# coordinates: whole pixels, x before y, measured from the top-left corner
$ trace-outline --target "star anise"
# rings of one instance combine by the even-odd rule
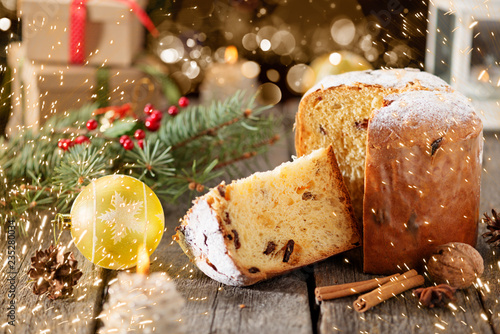
[[[456,288],[452,287],[447,284],[440,284],[440,285],[424,288],[420,288],[413,291],[413,295],[419,299],[419,301],[423,306],[431,308],[442,305],[444,302],[443,296],[449,300],[455,300],[455,295]]]
[[[497,212],[493,209],[492,210],[492,216],[490,217],[485,213],[484,215],[483,222],[487,224],[487,229],[490,231],[483,234],[481,235],[485,238],[489,237],[489,239],[485,241],[492,246],[496,247],[500,246],[500,217]]]
[[[36,251],[35,256],[31,258],[31,266],[27,274],[30,278],[34,280],[33,293],[37,295],[41,295],[47,293],[47,297],[52,300],[66,296],[71,295],[73,291],[73,287],[82,276],[82,272],[77,267],[77,262],[72,252],[63,253],[63,249],[58,246],[51,245],[47,250]]]

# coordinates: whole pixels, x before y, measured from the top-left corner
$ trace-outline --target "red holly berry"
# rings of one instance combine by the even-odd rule
[[[75,146],[75,142],[69,139],[68,140],[68,146],[69,148]]]
[[[66,151],[70,148],[71,144],[72,141],[69,139],[60,139],[58,142],[58,147],[63,150]]]
[[[145,131],[141,129],[139,129],[135,131],[134,136],[137,140],[140,140],[145,138]]]
[[[138,146],[142,149],[144,149],[144,141],[143,139],[139,139],[137,142]]]
[[[175,106],[171,106],[170,108],[169,106],[167,113],[168,111],[168,114],[172,116],[176,116],[179,112],[179,109]]]
[[[154,106],[150,103],[149,103],[145,105],[144,109],[144,113],[148,114],[152,114],[150,113],[154,110]]]
[[[87,129],[91,131],[96,129],[98,127],[98,123],[95,119],[91,119],[87,121],[86,125]]]
[[[66,140],[64,139],[60,139],[58,142],[58,148],[65,150],[64,149],[64,144]]]
[[[153,110],[150,115],[149,118],[154,121],[161,121],[161,120],[163,116],[162,112],[158,110]]]
[[[87,136],[83,135],[81,135],[75,138],[74,143],[79,145],[80,144],[86,143],[91,141],[90,140]]]
[[[184,97],[181,97],[178,101],[178,105],[181,107],[186,107],[188,106],[190,101],[189,100],[188,98],[183,96]]]
[[[134,144],[132,140],[131,139],[127,139],[127,141],[126,139],[122,145],[125,150],[132,150],[134,146]]]
[[[159,121],[155,121],[148,117],[145,122],[145,126],[149,131],[153,132],[157,131],[160,127],[160,125],[161,125]]]
[[[131,140],[129,136],[127,135],[122,135],[119,140],[120,144],[123,145],[125,141],[130,140]]]

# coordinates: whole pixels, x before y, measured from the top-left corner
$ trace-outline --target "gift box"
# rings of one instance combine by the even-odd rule
[[[22,0],[22,33],[28,59],[37,61],[64,64],[76,63],[72,59],[75,53],[81,52],[83,64],[127,67],[133,63],[134,58],[143,48],[144,30],[139,18],[142,14],[143,19],[146,14],[140,11],[146,4],[146,0],[95,0],[81,1],[83,7],[74,7],[74,0]],[[130,6],[131,1],[136,1],[133,11]],[[83,37],[78,34],[78,29],[82,30]],[[77,40],[82,38],[81,45]],[[83,15],[78,11],[83,10]]]
[[[36,130],[53,114],[67,112],[93,102],[98,101],[111,106],[129,103],[134,107],[136,112],[141,111],[146,103],[151,103],[159,108],[165,108],[167,103],[157,82],[138,68],[99,68],[90,66],[54,65],[47,65],[28,60],[24,56],[24,48],[20,45],[10,45],[8,55],[8,64],[13,69],[12,104],[12,112],[7,129],[7,133],[11,133],[21,126],[29,126]]]

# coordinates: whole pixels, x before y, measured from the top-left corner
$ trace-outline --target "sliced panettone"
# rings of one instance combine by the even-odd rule
[[[220,282],[230,285],[241,286],[253,284],[257,282],[321,260],[360,245],[360,237],[354,217],[349,196],[338,168],[332,147],[315,150],[308,155],[283,164],[272,171],[254,174],[244,179],[234,181],[227,186],[223,183],[195,201],[193,206],[185,216],[174,237],[179,243],[185,252],[206,275]]]

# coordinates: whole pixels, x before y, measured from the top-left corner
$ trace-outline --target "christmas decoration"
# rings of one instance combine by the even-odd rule
[[[174,116],[175,116],[179,113],[179,109],[175,106],[170,106],[172,107],[169,107],[168,111],[167,111],[169,115]]]
[[[76,137],[74,141],[76,145],[77,144],[90,143],[90,139],[87,136],[83,135],[79,135],[81,136]]]
[[[483,234],[482,233],[483,238],[490,238],[486,241],[490,246],[494,247],[498,247],[500,244],[500,217],[494,209],[492,209],[492,213],[491,217],[489,216],[485,213],[484,215],[483,222],[487,224],[487,229],[490,231]]]
[[[150,115],[149,117],[152,122],[160,122],[163,116],[163,114],[158,110],[153,110]]]
[[[138,113],[145,103],[150,102],[162,108],[167,107],[167,102],[176,103],[180,95],[177,86],[161,67],[155,66],[155,62],[146,56],[140,58],[130,67],[121,68],[117,67],[101,67],[49,64],[41,62],[36,62],[26,58],[23,45],[19,43],[14,43],[8,46],[8,63],[13,69],[13,78],[12,101],[19,101],[12,104],[12,116],[7,127],[7,132],[14,135],[20,127],[30,126],[37,131],[54,114],[62,114],[80,109],[90,102],[95,101],[100,109],[95,113],[94,118],[104,116],[110,119],[110,124],[116,119]]]
[[[186,302],[176,290],[174,283],[166,273],[156,272],[150,275],[147,274],[149,264],[141,265],[144,261],[139,260],[137,274],[131,274],[124,272],[119,273],[116,282],[109,287],[109,299],[99,317],[105,323],[100,333],[128,333],[132,331],[137,331],[141,333],[160,333],[179,334],[185,332],[180,311]]]
[[[137,130],[136,130],[134,134],[134,138],[138,140],[144,139],[146,135],[144,131],[145,130],[139,129]]]
[[[64,151],[67,151],[72,145],[73,144],[71,140],[69,139],[60,139],[58,142],[58,147]]]
[[[128,139],[124,141],[123,145],[122,145],[124,149],[129,151],[133,149],[134,147],[134,142],[133,144],[132,140]]]
[[[123,147],[124,142],[131,139],[130,138],[128,135],[122,135],[119,140],[119,142]]]
[[[150,103],[149,103],[147,104],[146,104],[144,108],[144,112],[145,114],[149,114],[154,110],[154,106]]]
[[[45,0],[27,0],[22,7],[23,31],[23,39],[26,44],[28,58],[32,60],[47,62],[82,64],[86,63],[97,66],[101,65],[127,67],[131,65],[135,56],[141,51],[144,37],[143,30],[141,24],[146,26],[153,35],[159,35],[143,9],[146,5],[146,0],[95,1],[69,0],[65,1]],[[43,8],[56,8],[50,11]]]
[[[188,106],[189,104],[189,100],[188,98],[183,96],[179,99],[178,104],[180,107],[184,107],[183,108]]]
[[[55,299],[65,297],[72,294],[73,288],[81,277],[82,273],[77,267],[78,261],[76,261],[72,252],[63,253],[65,249],[60,246],[51,245],[48,249],[36,251],[35,256],[31,258],[31,266],[27,274],[33,281],[33,293],[37,295],[47,294],[48,299]]]
[[[98,125],[98,123],[95,119],[91,119],[87,121],[86,125],[87,129],[91,131],[96,129]]]
[[[5,215],[13,216],[18,220],[21,231],[31,213],[47,210],[68,213],[75,198],[83,188],[99,177],[112,174],[126,174],[138,178],[152,189],[165,201],[174,201],[185,193],[203,191],[203,185],[227,172],[236,175],[240,172],[235,163],[265,152],[276,140],[275,134],[276,122],[272,117],[263,117],[262,112],[268,107],[255,107],[253,99],[243,99],[241,92],[224,101],[214,102],[207,106],[195,105],[185,108],[175,117],[163,117],[156,132],[146,132],[142,142],[136,141],[133,136],[137,130],[143,129],[143,123],[128,116],[103,126],[105,114],[94,116],[97,105],[90,105],[65,115],[53,115],[38,132],[23,130],[10,137],[8,141],[0,138],[0,170],[6,182],[0,189],[2,203],[1,218]],[[134,148],[126,150],[118,140],[124,135],[129,137]],[[89,119],[95,119],[99,125],[93,131],[85,127]],[[86,136],[85,145],[69,145],[79,136]],[[64,140],[61,144],[61,150],[57,148],[59,140]],[[190,183],[198,185],[191,189]]]
[[[420,304],[426,307],[432,308],[436,306],[442,306],[446,298],[451,301],[455,300],[455,293],[457,289],[447,284],[439,284],[441,285],[426,287],[428,288],[420,288],[413,291],[413,295],[419,299]]]
[[[57,215],[56,222],[69,226],[76,246],[85,257],[98,266],[111,269],[125,269],[137,265],[137,252],[131,252],[131,245],[144,244],[149,255],[155,250],[162,238],[164,226],[164,213],[160,201],[152,190],[142,182],[132,177],[123,175],[108,175],[100,178],[92,182],[82,190],[75,200],[71,209],[70,215]]]
[[[158,131],[161,125],[159,121],[156,121],[149,117],[148,117],[145,122],[145,126],[149,131],[154,132]]]
[[[142,149],[144,149],[144,141],[143,139],[139,139],[137,142],[138,146]]]

